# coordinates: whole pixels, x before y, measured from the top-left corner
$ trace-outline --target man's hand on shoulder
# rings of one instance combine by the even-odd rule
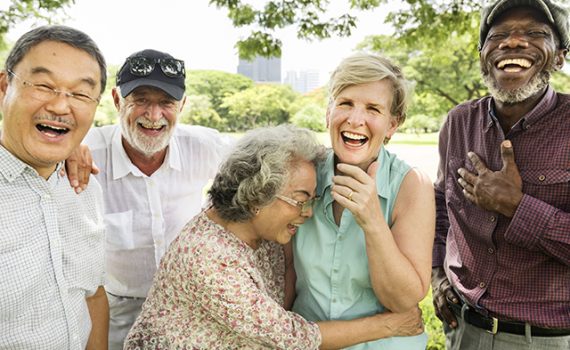
[[[508,217],[513,217],[523,196],[522,189],[522,180],[517,166],[515,162],[514,153],[511,142],[507,140],[501,144],[501,155],[503,162],[503,166],[501,170],[497,171],[491,171],[475,153],[471,152],[468,153],[469,158],[478,174],[472,173],[461,167],[458,171],[460,177],[458,181],[462,187],[464,196],[470,201],[483,209],[496,212]]]
[[[70,184],[78,195],[80,193],[86,189],[89,182],[90,174],[95,175],[99,173],[98,167],[94,164],[90,150],[86,145],[80,144],[65,161],[65,168],[61,170],[66,172]]]

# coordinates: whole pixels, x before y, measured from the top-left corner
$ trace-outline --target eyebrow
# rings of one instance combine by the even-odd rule
[[[46,74],[52,76],[55,74],[52,71],[47,68],[42,66],[40,66],[32,68],[31,73],[32,75],[39,74]],[[85,83],[87,84],[93,88],[95,88],[97,84],[92,78],[80,78],[80,81]]]

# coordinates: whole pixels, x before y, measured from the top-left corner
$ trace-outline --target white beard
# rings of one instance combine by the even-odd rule
[[[528,84],[513,90],[504,90],[497,86],[496,81],[492,79],[490,74],[485,74],[482,70],[481,72],[482,78],[492,97],[498,101],[507,104],[514,104],[522,102],[540,92],[548,85],[550,78],[550,72],[547,71],[543,71],[537,74],[530,80]]]
[[[170,138],[174,130],[174,125],[169,125],[167,120],[163,118],[154,124],[164,125],[168,129],[158,136],[150,137],[142,133],[138,128],[139,121],[144,125],[153,124],[153,123],[149,121],[145,117],[141,116],[135,119],[132,124],[129,125],[126,116],[121,115],[120,118],[123,137],[133,148],[147,157],[150,157],[166,148],[169,144]]]

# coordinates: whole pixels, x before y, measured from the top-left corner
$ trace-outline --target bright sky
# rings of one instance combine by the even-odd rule
[[[99,45],[109,64],[120,65],[127,56],[134,52],[148,48],[152,48],[168,52],[186,62],[187,69],[212,69],[236,73],[238,62],[237,50],[233,46],[239,38],[245,36],[246,31],[233,28],[225,10],[209,6],[207,0],[76,0],[67,12],[69,18],[62,23],[75,27],[89,34]],[[328,79],[328,75],[341,60],[350,54],[357,44],[368,35],[384,33],[390,33],[391,29],[383,23],[386,6],[370,12],[358,14],[358,27],[350,38],[333,38],[322,41],[308,42],[296,38],[294,30],[289,28],[278,33],[283,43],[282,68],[282,77],[290,70],[300,70],[313,69],[319,70],[322,84]],[[27,21],[10,30],[7,36],[9,40],[14,41],[33,26],[41,25],[31,21]],[[331,7],[336,14],[346,10],[349,0],[331,0]],[[8,0],[0,0],[0,9],[6,9]]]

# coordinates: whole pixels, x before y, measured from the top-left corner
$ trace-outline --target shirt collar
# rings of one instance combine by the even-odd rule
[[[34,168],[28,164],[22,161],[10,152],[2,145],[0,145],[0,173],[8,182],[12,182],[27,170],[39,177],[41,177]],[[65,177],[59,174],[65,162],[59,162],[56,167],[53,173],[48,177],[47,181],[52,188],[60,181],[60,178]]]
[[[388,198],[390,194],[389,190],[390,168],[389,155],[384,146],[382,144],[377,160],[380,164],[377,170],[376,177],[376,182],[378,195],[383,198]],[[319,166],[317,182],[317,196],[322,197],[326,189],[332,186],[333,182],[332,180],[334,175],[335,156],[333,151],[330,148],[326,158]]]
[[[122,135],[121,128],[117,127],[112,137],[111,147],[112,174],[114,181],[127,175],[130,173],[137,177],[146,176],[132,163],[125,150],[122,143]],[[180,153],[178,143],[174,135],[176,133],[176,129],[171,137],[167,149],[167,153],[165,159],[165,163],[161,166],[166,166],[172,169],[179,171],[181,170],[181,164]]]

